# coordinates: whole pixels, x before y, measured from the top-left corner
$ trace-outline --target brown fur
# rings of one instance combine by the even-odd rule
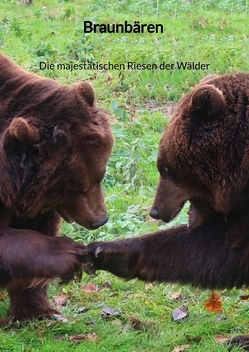
[[[0,130],[1,140],[1,160],[0,171],[3,176],[0,181],[1,199],[2,203],[20,217],[32,217],[56,207],[67,219],[74,220],[88,228],[97,227],[98,223],[106,219],[106,211],[100,183],[104,175],[107,161],[110,155],[113,139],[107,119],[105,114],[92,105],[94,97],[91,86],[85,82],[72,86],[65,86],[53,80],[46,79],[24,71],[2,55],[0,59],[1,126]],[[83,94],[88,90],[86,101]],[[91,99],[91,106],[86,102]],[[89,200],[92,204],[89,208],[88,204]],[[73,205],[75,210],[70,211]]]
[[[160,177],[155,199],[151,212],[151,216],[162,219],[167,222],[173,219],[188,199],[190,201],[189,224],[135,238],[109,242],[95,242],[88,246],[88,257],[93,269],[107,270],[119,276],[130,279],[136,277],[149,281],[189,283],[196,286],[212,288],[231,288],[249,284],[249,137],[249,74],[240,73],[234,75],[210,76],[200,82],[196,88],[180,100],[174,115],[166,129],[160,143],[157,163]],[[249,339],[239,339],[239,343]]]
[[[191,209],[197,219],[203,216],[203,223],[214,211],[228,215],[233,210],[248,204],[249,193],[248,188],[248,176],[249,165],[247,136],[249,132],[249,126],[248,122],[249,78],[248,74],[241,73],[236,75],[226,75],[205,80],[181,100],[174,116],[165,131],[159,147],[158,164],[158,169],[161,175],[155,201],[151,211],[153,215],[169,222],[175,215],[174,210],[179,211],[187,199],[193,204]],[[174,188],[178,188],[178,195],[176,200],[166,195]],[[197,227],[200,221],[195,223],[194,219],[190,219],[191,226]],[[169,214],[165,214],[170,205],[173,210]]]
[[[0,175],[0,248],[1,254],[0,277],[0,286],[7,287],[11,301],[11,316],[18,319],[50,314],[51,308],[46,298],[46,284],[55,277],[60,277],[65,281],[73,277],[73,272],[79,268],[80,257],[85,247],[65,238],[52,238],[57,235],[61,216],[68,221],[75,221],[86,228],[93,229],[103,225],[107,220],[106,210],[101,182],[104,176],[106,166],[113,144],[113,138],[106,114],[97,108],[94,103],[94,92],[89,83],[83,82],[70,86],[27,72],[0,53]]]
[[[46,292],[47,284],[59,277],[62,281],[66,282],[74,277],[74,273],[80,269],[85,248],[84,246],[66,237],[53,237],[45,236],[37,232],[29,230],[12,229],[8,227],[2,227],[0,230],[0,255],[1,259],[0,272],[1,281],[0,286],[7,288],[10,298],[11,303],[10,312],[10,318],[6,321],[33,318],[41,316],[47,316],[53,313],[59,313],[49,305],[46,296]]]

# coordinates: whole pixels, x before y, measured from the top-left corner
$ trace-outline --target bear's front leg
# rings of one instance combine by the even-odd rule
[[[50,305],[46,297],[46,287],[47,283],[58,277],[65,282],[73,278],[74,274],[81,266],[81,260],[85,251],[85,247],[69,238],[65,237],[48,237],[34,231],[11,229],[8,228],[0,230],[0,255],[1,259],[0,268],[0,285],[7,288],[10,296],[11,304],[11,320],[31,318],[50,315],[56,312]]]
[[[170,229],[166,231],[159,231],[148,235],[106,242],[93,242],[87,246],[87,254],[83,261],[90,263],[85,268],[88,273],[92,273],[96,270],[103,270],[108,271],[117,276],[127,279],[139,278],[148,281],[165,281],[170,280],[170,275],[168,275],[168,271],[172,272],[168,265],[173,266],[172,259],[172,255],[177,262],[177,253],[179,250],[178,246],[172,248],[171,240],[178,236],[182,238],[188,231],[187,226],[179,226],[178,228]],[[185,268],[184,264],[181,270],[185,272]]]
[[[107,242],[97,242],[87,245],[88,254],[85,259],[92,265],[92,269],[109,271],[118,276],[129,279],[136,278],[148,281],[186,283],[205,288],[231,288],[235,286],[239,287],[249,283],[248,260],[249,245],[248,240],[248,226],[245,219],[238,222],[235,216],[225,217],[217,213],[208,223],[190,231],[186,225],[179,226],[142,236]]]
[[[13,287],[8,289],[8,293],[10,298],[10,311],[9,318],[4,322],[6,323],[19,320],[28,320],[43,317],[41,318],[51,317],[55,314],[61,314],[51,306],[47,298],[46,287],[42,287],[42,285],[38,285],[37,287],[29,288],[24,289],[20,287]]]
[[[87,253],[84,259],[85,262],[88,263],[85,267],[85,271],[90,274],[95,273],[96,270],[103,270],[108,271],[115,275],[129,280],[138,276],[139,269],[138,268],[142,258],[144,254],[144,244],[138,236],[137,238],[128,239],[111,241],[105,242],[93,242],[87,246]]]
[[[52,308],[47,298],[47,284],[39,284],[35,287],[27,288],[25,290],[18,288],[20,287],[10,289],[9,293],[11,301],[10,315],[12,320],[29,319],[39,317],[46,317],[60,313]],[[13,213],[10,223],[10,227],[20,229],[26,229],[38,231],[40,233],[47,236],[54,237],[58,235],[61,219],[59,215],[55,210],[51,209],[45,213],[39,214],[33,218],[18,218]],[[5,320],[1,323],[5,325],[7,321]]]

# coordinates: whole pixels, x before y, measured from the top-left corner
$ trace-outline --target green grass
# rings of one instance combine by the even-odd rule
[[[232,0],[192,2],[178,0],[164,1],[152,1],[76,0],[34,0],[34,5],[25,7],[17,4],[17,0],[0,0],[0,49],[25,68],[69,84],[85,79],[91,81],[96,92],[98,103],[109,111],[116,143],[109,162],[104,184],[110,221],[98,231],[91,232],[72,224],[63,224],[62,232],[80,241],[89,242],[96,239],[107,240],[118,237],[135,236],[166,227],[162,222],[154,221],[147,214],[152,203],[158,178],[156,167],[157,149],[161,134],[168,120],[168,108],[203,77],[207,74],[243,71],[249,71],[248,54],[249,42],[246,30],[248,26],[248,1],[230,1]],[[239,298],[249,292],[245,289],[219,292],[223,303],[223,313],[220,317],[206,311],[204,304],[211,292],[176,285],[162,284],[146,289],[145,284],[137,281],[125,282],[107,273],[100,273],[95,277],[83,276],[81,283],[72,283],[66,286],[52,285],[50,292],[50,298],[62,291],[70,296],[68,304],[60,310],[69,318],[69,323],[50,321],[39,321],[17,324],[13,327],[3,329],[0,334],[0,350],[5,352],[68,351],[123,351],[168,352],[180,345],[190,345],[188,351],[226,351],[225,346],[213,340],[215,334],[231,336],[248,332],[249,315],[248,310],[249,303]],[[143,63],[174,63],[178,61],[192,61],[210,64],[208,71],[188,70],[163,70],[85,71],[39,70],[40,61],[55,63],[81,62],[118,63],[134,62]],[[138,20],[142,23],[163,23],[164,34],[83,34],[83,20],[90,20],[96,23],[109,23]],[[172,310],[183,305],[189,306],[189,315],[185,322],[173,323]],[[99,286],[108,279],[112,286],[90,294],[85,292],[81,286],[86,283],[94,283]],[[121,316],[107,320],[100,318],[103,306],[113,306],[121,312]],[[70,342],[70,336],[87,333],[97,333],[96,341]],[[174,221],[169,226],[187,221],[187,205]],[[0,301],[0,316],[7,316],[8,297]],[[182,302],[171,300],[171,294],[182,288]],[[136,318],[143,329],[138,331],[131,326]],[[76,313],[81,306],[86,306],[88,311],[81,314]]]
[[[218,316],[205,310],[203,303],[209,296],[209,291],[194,290],[186,286],[182,288],[182,302],[171,300],[171,294],[178,291],[182,287],[175,285],[155,285],[146,289],[145,284],[136,281],[124,282],[103,273],[94,278],[85,277],[80,284],[71,284],[63,288],[64,292],[68,293],[71,297],[66,307],[60,309],[69,319],[69,323],[61,323],[53,321],[37,321],[19,325],[9,328],[3,329],[0,336],[1,340],[1,351],[33,351],[77,351],[145,351],[150,352],[171,351],[176,346],[187,344],[191,346],[189,351],[226,351],[225,347],[215,341],[213,336],[217,334],[232,335],[244,332],[249,321],[248,302],[240,301],[240,295],[247,293],[242,290],[234,290],[222,293],[224,313]],[[185,321],[178,323],[174,323],[171,315],[173,310],[183,305],[188,306],[189,310],[189,315]],[[111,280],[112,287],[102,289],[98,292],[86,293],[82,290],[81,285],[90,282],[100,286],[106,279]],[[97,333],[97,341],[70,342],[70,337],[74,335],[81,335],[88,333]],[[120,312],[120,316],[104,320],[101,315],[104,306],[116,307]],[[135,318],[140,321],[141,330],[137,330],[131,325]],[[77,315],[78,308],[83,305],[87,307],[89,311]],[[51,294],[55,293],[53,288]]]
[[[235,4],[231,1],[222,1],[217,4],[213,1],[203,1],[200,5],[183,1],[150,2],[121,1],[117,3],[113,1],[84,1],[84,4],[79,1],[57,1],[47,0],[34,1],[34,6],[26,7],[16,5],[16,0],[2,0],[0,7],[0,41],[2,49],[25,67],[38,72],[39,62],[44,61],[61,63],[78,60],[82,61],[99,62],[124,63],[128,61],[143,63],[173,63],[177,61],[199,61],[210,64],[208,71],[178,70],[170,71],[164,70],[148,71],[83,71],[63,72],[55,70],[44,70],[39,73],[52,77],[58,78],[63,82],[73,82],[79,79],[87,79],[92,80],[100,100],[107,106],[115,99],[130,105],[141,106],[145,100],[152,99],[163,105],[167,99],[176,100],[203,76],[208,73],[219,72],[223,73],[239,70],[248,70],[248,38],[245,31],[248,15],[247,2],[241,1]],[[144,23],[163,23],[165,33],[156,35],[152,34],[83,34],[83,23],[86,19],[99,23],[108,23],[139,20]]]

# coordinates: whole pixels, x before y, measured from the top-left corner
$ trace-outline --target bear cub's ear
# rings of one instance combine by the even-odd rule
[[[18,141],[23,145],[32,145],[36,143],[38,141],[39,137],[38,131],[35,126],[33,126],[23,118],[21,117],[15,117],[11,122],[9,126],[5,132],[5,140],[6,142],[11,141],[13,142]]]
[[[189,106],[192,118],[201,122],[211,121],[219,117],[223,112],[225,108],[225,101],[224,97],[222,93],[219,89],[212,85],[205,84],[198,87],[193,91]]]
[[[94,104],[95,97],[94,96],[94,92],[92,87],[90,83],[86,81],[84,81],[76,85],[76,88],[81,96],[82,96],[89,106],[93,106]]]

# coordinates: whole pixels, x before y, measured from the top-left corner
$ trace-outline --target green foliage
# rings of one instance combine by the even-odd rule
[[[154,100],[160,104],[164,104],[168,100],[176,100],[202,77],[209,73],[217,73],[232,72],[239,70],[248,70],[248,42],[245,30],[247,24],[248,6],[246,1],[205,1],[201,3],[178,0],[164,1],[112,1],[89,0],[84,2],[84,10],[81,1],[66,1],[48,0],[34,1],[34,5],[30,6],[17,5],[15,0],[2,0],[0,6],[0,44],[5,53],[17,59],[19,63],[34,71],[39,71],[39,61],[61,62],[77,61],[81,62],[120,63],[134,62],[139,63],[169,63],[193,61],[210,64],[209,68],[205,70],[124,70],[96,71],[92,70],[78,71],[66,71],[46,70],[38,72],[46,76],[58,78],[63,82],[71,83],[76,80],[85,79],[92,79],[99,98],[103,101],[105,106],[109,108],[112,101],[140,107],[145,101]],[[109,23],[139,20],[142,23],[162,23],[164,27],[164,33],[152,34],[83,34],[83,20],[90,20],[96,23]]]

